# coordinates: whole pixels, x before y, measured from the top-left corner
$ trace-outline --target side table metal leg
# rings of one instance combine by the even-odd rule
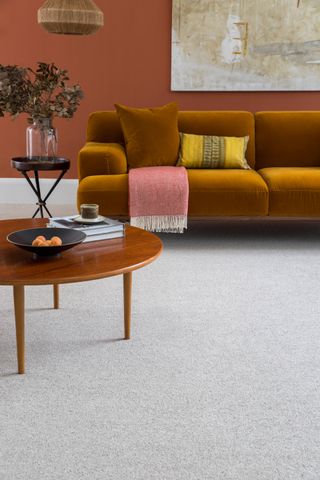
[[[27,173],[23,171],[22,170],[22,175],[24,176],[31,188],[35,194],[39,203],[39,194],[37,190],[34,186]],[[33,215],[32,218],[35,218],[38,213],[40,209],[40,207],[39,206]]]
[[[55,189],[67,171],[68,170],[63,170],[60,174],[59,176],[54,183],[45,197],[42,201],[42,204],[44,209],[48,214],[50,219],[52,216],[46,205],[46,202],[47,200]]]
[[[54,305],[54,309],[59,309],[59,286],[60,285],[57,284],[53,285],[53,293]]]
[[[20,171],[25,178],[38,199],[37,203],[38,207],[34,214],[33,214],[32,218],[35,218],[39,211],[43,219],[45,211],[51,219],[52,216],[46,204],[47,200],[60,182],[68,170],[69,166],[69,161],[68,164],[67,168],[64,168],[61,172],[44,198],[42,200],[41,193],[40,180],[38,170],[33,170],[34,174],[35,181],[35,185],[33,184],[26,171],[20,170]]]
[[[16,333],[16,346],[17,350],[18,372],[20,374],[25,374],[25,322],[24,294],[24,286],[13,286],[14,304],[15,315]]]
[[[32,218],[35,218],[38,213],[40,209],[38,207],[37,209],[33,215]]]
[[[47,200],[50,196],[53,191],[54,191],[56,187],[59,183],[67,171],[68,170],[63,170],[58,177],[48,192],[43,201],[44,205],[45,204]]]
[[[38,199],[38,203],[40,211],[41,218],[43,218],[44,217],[43,212],[43,201],[41,197],[41,191],[40,186],[38,170],[37,172],[35,169],[34,173],[36,185],[37,195]]]
[[[131,316],[131,305],[132,283],[132,273],[130,272],[123,275],[123,281],[124,303],[124,326],[125,340],[130,339]]]
[[[53,217],[52,216],[46,205],[43,205],[43,207],[48,214],[49,218]]]

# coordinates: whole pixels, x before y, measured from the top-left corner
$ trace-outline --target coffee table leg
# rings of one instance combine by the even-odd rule
[[[54,309],[59,309],[59,286],[60,285],[57,284],[53,285],[53,295],[54,305]]]
[[[24,318],[25,314],[24,301],[24,286],[13,286],[14,302],[15,315],[16,333],[16,346],[17,350],[18,370],[18,374],[25,374],[24,356],[25,358],[25,337]]]
[[[131,313],[131,303],[132,281],[132,273],[130,272],[123,275],[123,281],[124,303],[124,327],[125,339],[130,339],[130,335]]]

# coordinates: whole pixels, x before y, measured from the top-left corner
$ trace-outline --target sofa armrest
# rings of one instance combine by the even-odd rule
[[[78,161],[79,181],[88,176],[120,174],[127,173],[127,163],[126,154],[123,146],[118,143],[107,143],[87,142],[80,151],[78,157]]]

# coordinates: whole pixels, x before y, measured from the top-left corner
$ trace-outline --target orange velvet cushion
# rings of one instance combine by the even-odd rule
[[[188,215],[196,217],[215,216],[263,216],[268,214],[268,188],[262,177],[258,173],[253,170],[233,169],[188,169],[189,189],[189,206]]]
[[[320,111],[296,111],[284,112],[278,111],[276,112],[259,112],[255,114],[256,130],[256,170],[267,167],[320,167]]]
[[[77,202],[78,210],[80,210],[80,205],[84,203],[97,203],[99,206],[99,214],[107,216],[128,216],[128,174],[101,175],[96,175],[88,176],[81,180],[77,192]]]
[[[179,148],[178,113],[178,107],[174,102],[162,107],[146,109],[131,108],[116,104],[115,107],[118,114],[125,141],[128,165],[132,168],[151,166],[173,166],[177,163]]]
[[[262,169],[258,172],[267,184],[269,191],[269,215],[287,217],[291,216],[298,217],[320,217],[320,167],[272,167]]]

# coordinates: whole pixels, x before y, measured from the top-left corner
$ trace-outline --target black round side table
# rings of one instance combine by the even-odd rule
[[[11,159],[11,166],[21,173],[25,178],[35,194],[38,200],[35,205],[39,205],[32,218],[33,218],[40,212],[41,217],[44,217],[43,213],[45,209],[50,218],[52,216],[47,207],[46,202],[65,174],[70,167],[70,160],[62,157],[49,157],[44,159],[37,157],[17,157]],[[61,171],[61,172],[53,185],[45,197],[46,198],[42,198],[40,185],[39,174],[40,171]],[[32,182],[27,172],[34,171],[35,185]]]

